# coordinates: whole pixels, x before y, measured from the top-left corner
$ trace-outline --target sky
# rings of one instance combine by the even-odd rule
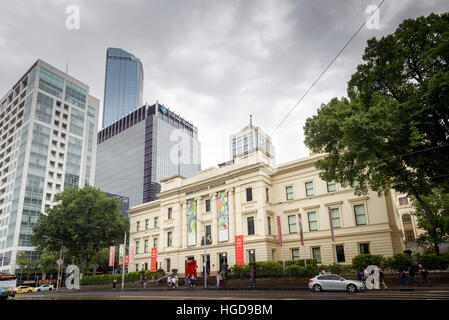
[[[144,68],[144,86],[143,101],[152,104],[158,101],[196,126],[201,144],[201,169],[214,166],[230,159],[229,136],[247,125],[251,113],[254,123],[271,136],[276,149],[276,160],[278,164],[309,156],[309,150],[304,144],[303,127],[307,118],[315,115],[319,107],[333,98],[346,96],[347,83],[359,64],[368,39],[393,33],[403,19],[449,11],[449,0],[385,0],[379,11],[378,25],[365,26],[281,126],[274,130],[329,63],[368,17],[367,6],[380,4],[381,0],[316,0],[312,1],[262,0],[186,0],[182,1],[114,0],[23,0],[2,2],[0,14],[0,96],[4,95],[38,58],[64,71],[68,63],[68,74],[90,86],[89,93],[103,102],[106,52],[107,47],[118,47],[132,53],[142,61]],[[66,8],[73,5],[79,9],[79,28],[68,28],[66,22],[73,22],[72,10],[66,13]]]

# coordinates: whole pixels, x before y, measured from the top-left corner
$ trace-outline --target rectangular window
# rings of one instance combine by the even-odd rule
[[[316,263],[320,263],[322,262],[321,260],[321,256],[320,247],[314,247],[316,248],[312,248],[312,255],[313,259],[314,259],[318,262]]]
[[[265,188],[266,192],[266,201],[269,202],[269,192],[268,188]]]
[[[271,217],[267,217],[268,230],[268,234],[271,235]]]
[[[144,253],[148,253],[148,240],[145,240],[144,245]]]
[[[172,232],[170,231],[171,232],[167,232],[167,247],[171,247],[172,245]]]
[[[53,106],[53,99],[39,92],[38,93],[35,112],[35,118],[49,124],[51,123]]]
[[[306,196],[313,196],[314,194],[313,186],[313,182],[306,182],[305,185],[306,192]]]
[[[158,238],[154,238],[153,241],[153,248],[157,248],[158,246]]]
[[[298,260],[300,258],[299,253],[299,249],[294,248],[296,249],[291,249],[291,259],[294,260]]]
[[[172,219],[173,218],[172,215],[172,208],[170,208],[172,207],[168,208],[168,219]]]
[[[293,200],[293,187],[291,186],[287,187],[286,188],[286,200]]]
[[[289,218],[288,219],[289,231],[290,234],[295,233],[297,232],[297,228],[296,217],[295,215],[291,215],[287,217]]]
[[[158,227],[158,217],[155,217],[154,220],[154,227]]]
[[[139,253],[139,249],[140,243],[139,241],[136,241],[135,252],[137,255]]]
[[[369,243],[361,243],[359,244],[360,254],[370,254],[370,247]]]
[[[65,100],[82,108],[85,109],[86,99],[87,94],[85,90],[72,83],[68,80],[66,86],[66,91]]]
[[[140,231],[140,221],[137,221],[136,224],[136,231]]]
[[[254,221],[254,217],[248,217],[247,220],[248,235],[253,235],[255,234]]]
[[[39,86],[38,84],[39,89],[43,90],[60,98],[62,98],[63,87],[64,83],[64,79],[49,71],[41,67],[40,71],[39,82]]]
[[[172,259],[168,258],[166,260],[166,271],[169,273],[171,269],[171,260]]]
[[[327,182],[327,188],[328,192],[332,192],[336,191],[336,183],[333,181],[329,182]]]
[[[403,197],[399,198],[399,205],[407,205],[408,203],[408,197]]]
[[[206,241],[206,245],[208,245],[212,244],[211,235],[211,225],[206,225],[205,229]],[[201,244],[204,245],[204,235],[203,235],[201,240]]]
[[[252,250],[250,250],[248,251],[249,263],[254,263],[256,262],[255,251],[253,248]]]
[[[314,231],[318,230],[318,225],[316,212],[309,212],[308,215],[309,231]]]
[[[205,204],[206,208],[205,208],[206,210],[204,211],[209,212],[210,212],[210,199],[206,199]]]
[[[145,222],[145,229],[148,229],[149,227],[149,219],[146,219]]]
[[[253,200],[252,193],[252,188],[246,188],[246,201],[249,202]]]
[[[338,208],[334,208],[332,209],[331,210],[332,224],[333,228],[341,228],[341,222],[340,218],[339,209]]]
[[[354,208],[355,218],[356,224],[357,226],[361,225],[365,225],[367,224],[366,221],[365,206],[362,204],[358,205],[355,205]]]
[[[337,262],[345,262],[344,246],[342,245],[336,245]]]

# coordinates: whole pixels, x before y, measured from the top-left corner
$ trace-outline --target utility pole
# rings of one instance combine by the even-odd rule
[[[334,252],[335,262],[338,263],[336,248],[334,233],[332,220],[331,209],[329,206],[328,208],[330,223],[331,235],[333,243],[334,248]]]
[[[124,281],[125,269],[125,265],[126,249],[126,233],[125,231],[124,240],[123,252],[122,261],[122,284],[121,288],[123,291],[124,287]]]
[[[204,234],[204,257],[203,261],[204,269],[204,288],[207,288],[207,271],[206,266],[207,262],[206,249],[206,229],[204,223],[201,224],[203,224]]]

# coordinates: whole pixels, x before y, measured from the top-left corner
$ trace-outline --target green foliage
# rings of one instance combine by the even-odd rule
[[[122,278],[122,274],[117,274],[113,275],[109,274],[104,274],[100,275],[94,275],[84,276],[80,281],[80,285],[97,285],[112,284],[114,279],[117,279],[117,283],[121,283]],[[140,271],[130,272],[126,273],[124,278],[125,282],[136,282],[140,281]],[[149,277],[147,278],[153,280],[157,279],[157,273],[146,270],[143,275]]]
[[[240,278],[245,278],[249,276],[249,265],[239,265],[235,264],[235,265],[231,267],[231,274],[233,277]]]
[[[119,209],[119,204],[117,200],[112,198],[108,198],[105,193],[91,186],[86,186],[81,189],[76,187],[67,189],[56,195],[54,201],[59,204],[47,210],[47,215],[41,214],[37,224],[33,229],[32,243],[36,246],[38,251],[43,251],[46,249],[59,252],[62,243],[68,252],[68,256],[72,257],[81,262],[81,268],[82,272],[87,263],[102,249],[122,241],[123,233],[129,229],[129,223],[128,219],[124,218]]]
[[[355,270],[359,270],[361,271],[370,265],[382,266],[383,264],[383,259],[382,255],[363,254],[355,256],[352,260],[352,268]]]
[[[417,260],[419,264],[422,264],[422,266],[429,270],[447,270],[449,266],[449,253],[444,253],[440,255],[431,254],[423,255],[417,255]]]
[[[280,261],[275,262],[271,261],[265,261],[263,262],[256,262],[256,273],[257,277],[279,277],[283,275],[284,273],[283,263]]]
[[[405,253],[397,253],[399,254],[395,254],[391,257],[386,258],[384,264],[385,268],[396,271],[403,270],[407,270],[411,265],[412,267],[412,260],[410,255]]]

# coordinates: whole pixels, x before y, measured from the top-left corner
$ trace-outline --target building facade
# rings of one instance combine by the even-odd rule
[[[0,200],[0,271],[15,273],[17,252],[24,252],[33,260],[39,258],[31,243],[32,229],[36,224],[41,212],[52,206],[54,195],[66,188],[94,183],[96,144],[95,139],[99,114],[99,100],[89,94],[89,87],[85,84],[41,60],[37,60],[32,66],[7,93],[0,101],[0,177],[1,181]]]
[[[232,159],[244,153],[257,148],[264,151],[274,158],[275,152],[271,137],[260,128],[260,127],[252,125],[252,119],[249,125],[245,126],[243,129],[238,132],[231,135],[230,138],[230,152]]]
[[[319,178],[319,172],[313,164],[324,155],[315,155],[280,165],[274,166],[271,158],[264,151],[256,149],[234,159],[234,163],[223,167],[204,170],[189,179],[177,176],[164,180],[157,200],[130,209],[130,241],[135,243],[135,263],[130,267],[130,271],[141,270],[151,264],[151,248],[157,248],[157,266],[167,270],[171,268],[183,273],[186,260],[196,260],[199,273],[205,261],[212,273],[219,271],[219,266],[225,263],[231,266],[236,263],[236,236],[243,236],[243,264],[253,261],[277,261],[308,258],[315,258],[319,263],[328,264],[335,262],[350,264],[354,256],[364,253],[381,254],[389,257],[404,250],[399,218],[393,194],[380,197],[374,191],[365,196],[355,196],[353,188],[343,188],[338,184],[325,182]],[[300,242],[300,227],[298,213],[300,214],[304,233],[304,248]],[[331,235],[331,218],[335,237],[335,249]],[[206,235],[206,258],[201,240]],[[283,238],[281,247],[278,233]]]
[[[198,132],[196,127],[162,105],[157,102],[151,106],[145,105],[135,110],[102,130],[98,134],[96,181],[95,186],[103,191],[128,197],[130,207],[138,205],[156,199],[156,195],[160,190],[160,181],[176,174],[190,177],[200,170],[200,144],[198,140]]]
[[[102,128],[106,127],[132,111],[139,106],[143,106],[143,85],[144,75],[143,66],[140,60],[133,55],[119,48],[107,48],[104,92]]]

